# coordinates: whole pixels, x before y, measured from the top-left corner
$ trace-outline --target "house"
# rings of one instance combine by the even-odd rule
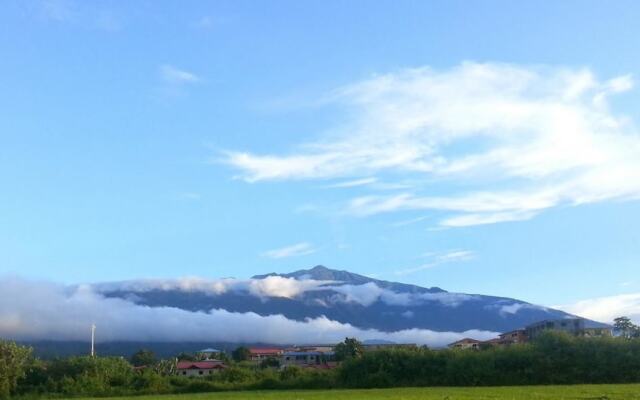
[[[482,342],[478,340],[470,338],[465,338],[449,344],[448,346],[449,348],[462,349],[479,349]]]
[[[497,338],[495,338],[481,342],[482,345],[495,346],[505,346],[515,344],[524,343],[528,341],[528,338],[525,329],[518,329],[500,334]]]
[[[260,362],[261,361],[270,358],[279,358],[284,351],[279,348],[249,348],[249,353],[250,353],[249,357],[250,361]]]
[[[211,348],[207,348],[196,352],[196,354],[198,359],[205,360],[216,360],[222,352],[222,351],[215,349]]]
[[[592,337],[612,336],[612,330],[610,326],[586,320],[582,318],[564,318],[566,319],[550,320],[545,320],[529,325],[525,328],[526,334],[529,339],[533,339],[539,336],[545,331],[552,330],[564,332],[575,336]]]
[[[205,361],[180,361],[177,363],[176,374],[181,376],[194,377],[201,377],[214,374],[226,368],[226,366],[223,362],[216,360],[209,360]]]

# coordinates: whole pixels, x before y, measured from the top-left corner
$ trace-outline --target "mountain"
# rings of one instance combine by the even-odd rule
[[[273,273],[255,276],[248,280],[227,279],[215,281],[174,282],[134,281],[111,284],[96,285],[95,289],[107,298],[120,298],[149,307],[171,307],[191,311],[209,311],[213,309],[221,309],[237,313],[251,312],[262,316],[281,315],[291,320],[303,321],[324,316],[330,320],[362,329],[375,329],[382,332],[393,332],[417,328],[442,332],[462,332],[473,330],[500,332],[516,329],[540,320],[565,318],[571,316],[565,312],[532,304],[516,299],[475,294],[455,293],[436,287],[427,288],[413,285],[374,279],[346,271],[335,270],[320,266],[308,269],[285,274]]]
[[[330,269],[324,266],[319,265],[310,269],[304,270],[305,269],[286,274],[271,273],[262,275],[255,275],[251,279],[263,279],[272,276],[278,276],[286,278],[293,278],[299,280],[309,279],[323,281],[331,281],[342,282],[346,284],[357,285],[361,285],[369,283],[375,283],[378,287],[392,290],[398,292],[408,292],[412,293],[421,292],[429,292],[436,293],[445,291],[437,287],[428,288],[407,284],[379,280],[350,272]]]

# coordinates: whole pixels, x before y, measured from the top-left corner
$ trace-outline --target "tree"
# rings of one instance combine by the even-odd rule
[[[250,351],[247,347],[243,346],[241,346],[232,351],[232,358],[237,362],[246,361],[250,359]]]
[[[189,353],[184,352],[180,352],[176,357],[178,361],[196,361],[196,359],[194,355]]]
[[[132,355],[131,360],[131,364],[137,367],[144,366],[149,366],[154,365],[157,361],[155,354],[153,351],[146,349],[141,349]]]
[[[633,324],[629,318],[625,316],[622,316],[614,319],[614,331],[618,333],[625,338],[630,338],[634,335],[634,331],[639,328]]]
[[[177,364],[178,358],[173,358],[175,359],[161,360],[155,364],[154,368],[153,368],[156,373],[163,376],[171,376],[176,374],[177,368]]]
[[[220,352],[222,353],[218,353],[217,358],[218,359],[226,363],[227,363],[231,360],[226,352]]]
[[[16,390],[18,380],[24,376],[27,367],[31,359],[31,355],[32,349],[24,346],[20,346],[13,342],[0,340],[0,399],[7,398]]]
[[[267,358],[262,360],[260,364],[260,367],[264,369],[265,368],[279,368],[281,364],[279,359],[278,359],[274,357],[269,357]]]
[[[344,342],[339,343],[334,349],[335,353],[336,360],[341,361],[349,359],[358,358],[363,354],[364,348],[361,342],[354,338],[345,338]]]

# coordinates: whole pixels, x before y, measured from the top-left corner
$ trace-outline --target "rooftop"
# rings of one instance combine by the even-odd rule
[[[204,370],[211,369],[217,369],[226,368],[226,365],[221,361],[215,360],[210,361],[179,361],[177,365],[177,370],[192,369],[200,369]]]

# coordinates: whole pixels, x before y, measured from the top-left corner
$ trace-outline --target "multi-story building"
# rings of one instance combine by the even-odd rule
[[[612,330],[610,326],[586,320],[582,318],[564,318],[566,319],[550,320],[545,320],[529,325],[525,328],[526,334],[529,339],[534,339],[545,331],[550,330],[565,332],[569,334],[577,336],[593,337],[612,336]]]
[[[515,344],[520,343],[524,343],[528,341],[527,333],[525,329],[519,329],[511,331],[500,334],[498,339],[497,344],[502,345]]]

